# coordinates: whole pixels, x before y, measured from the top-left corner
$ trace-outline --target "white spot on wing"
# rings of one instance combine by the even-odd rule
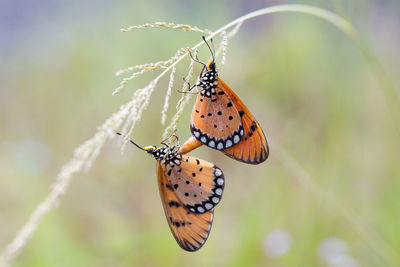
[[[226,142],[225,146],[227,147],[225,148],[228,148],[232,146],[232,141],[228,139]]]
[[[202,137],[201,137],[200,141],[204,143],[206,143],[207,140],[205,136],[204,136]]]
[[[208,146],[212,147],[213,149],[215,146],[215,142],[213,140],[209,142]]]
[[[220,199],[217,197],[213,197],[212,200],[216,205],[218,203]]]
[[[222,171],[220,169],[216,168],[214,173],[216,177],[217,176],[218,177],[222,175]]]
[[[196,137],[199,137],[200,136],[200,132],[196,131],[193,132]]]
[[[217,181],[218,186],[219,185],[223,185],[224,184],[224,180],[222,178],[218,178]]]
[[[222,142],[219,142],[217,146],[217,149],[221,150],[222,148],[223,150],[223,146]]]
[[[217,188],[215,191],[216,194],[218,195],[222,195],[222,189],[221,188]]]
[[[202,207],[199,207],[197,208],[198,212],[202,212],[201,213],[205,211]]]
[[[233,140],[236,145],[240,140],[240,139],[239,135],[235,135]]]
[[[213,207],[213,205],[209,203],[206,203],[205,206],[206,209],[209,210]]]

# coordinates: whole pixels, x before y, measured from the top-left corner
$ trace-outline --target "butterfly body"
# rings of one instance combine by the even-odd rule
[[[214,149],[221,150],[231,147],[240,142],[244,134],[244,131],[239,114],[229,97],[221,97],[226,94],[222,89],[218,87],[219,79],[217,71],[214,62],[211,62],[204,70],[201,75],[197,86],[201,87],[201,91],[199,92],[195,106],[192,113],[191,122],[191,132],[200,142]]]
[[[190,129],[194,137],[203,144],[211,148],[218,150],[235,159],[250,164],[259,164],[267,159],[269,152],[268,145],[264,134],[260,126],[248,109],[228,85],[219,77],[214,60],[211,60],[204,68],[196,85],[201,88],[192,112]]]

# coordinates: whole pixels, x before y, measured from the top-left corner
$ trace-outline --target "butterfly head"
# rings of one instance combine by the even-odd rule
[[[216,65],[214,60],[212,59],[208,62],[207,66],[207,70],[210,71],[212,71],[216,72]]]
[[[144,148],[144,149],[147,153],[152,154],[153,154],[153,152],[158,148],[154,146],[147,146],[145,147]]]

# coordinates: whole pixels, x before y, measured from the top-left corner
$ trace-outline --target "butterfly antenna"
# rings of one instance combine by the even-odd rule
[[[210,39],[212,45],[213,51],[212,55],[213,57],[213,61],[215,61],[215,57],[214,59],[215,55],[215,49],[213,39],[212,37],[211,40]]]
[[[212,56],[213,61],[215,61],[215,57],[214,55],[215,49],[214,47],[213,40],[211,37],[211,42],[213,49],[211,49],[210,45],[209,45],[204,36],[202,36],[202,38],[205,43],[208,47]]]
[[[129,139],[130,143],[131,143],[140,149],[144,151],[146,151],[146,150],[134,142],[133,140]],[[125,137],[125,136],[120,133],[121,132],[116,132],[117,135]]]

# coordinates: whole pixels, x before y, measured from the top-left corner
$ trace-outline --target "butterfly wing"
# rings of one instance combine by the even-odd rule
[[[209,91],[205,93],[203,89],[198,95],[196,102],[192,112],[191,121],[191,129],[192,133],[199,141],[208,146],[215,149],[220,150],[231,147],[239,142],[244,134],[241,119],[236,108],[233,104],[231,98],[221,89],[216,88],[214,91]]]
[[[222,196],[224,185],[224,177],[222,171],[214,165],[206,161],[191,157],[179,155],[181,159],[174,162],[177,164],[165,164],[157,161],[157,174],[161,198],[169,226],[176,240],[181,247],[188,251],[197,251],[205,242],[210,232],[213,219],[214,208],[219,202]]]
[[[233,103],[241,119],[243,125],[244,131],[244,135],[240,143],[232,147],[222,150],[225,154],[237,160],[247,163],[254,164],[258,164],[266,160],[269,154],[269,149],[267,141],[264,133],[259,124],[251,113],[236,94],[233,91],[223,80],[219,78],[218,84],[218,88],[222,90],[229,96]]]

